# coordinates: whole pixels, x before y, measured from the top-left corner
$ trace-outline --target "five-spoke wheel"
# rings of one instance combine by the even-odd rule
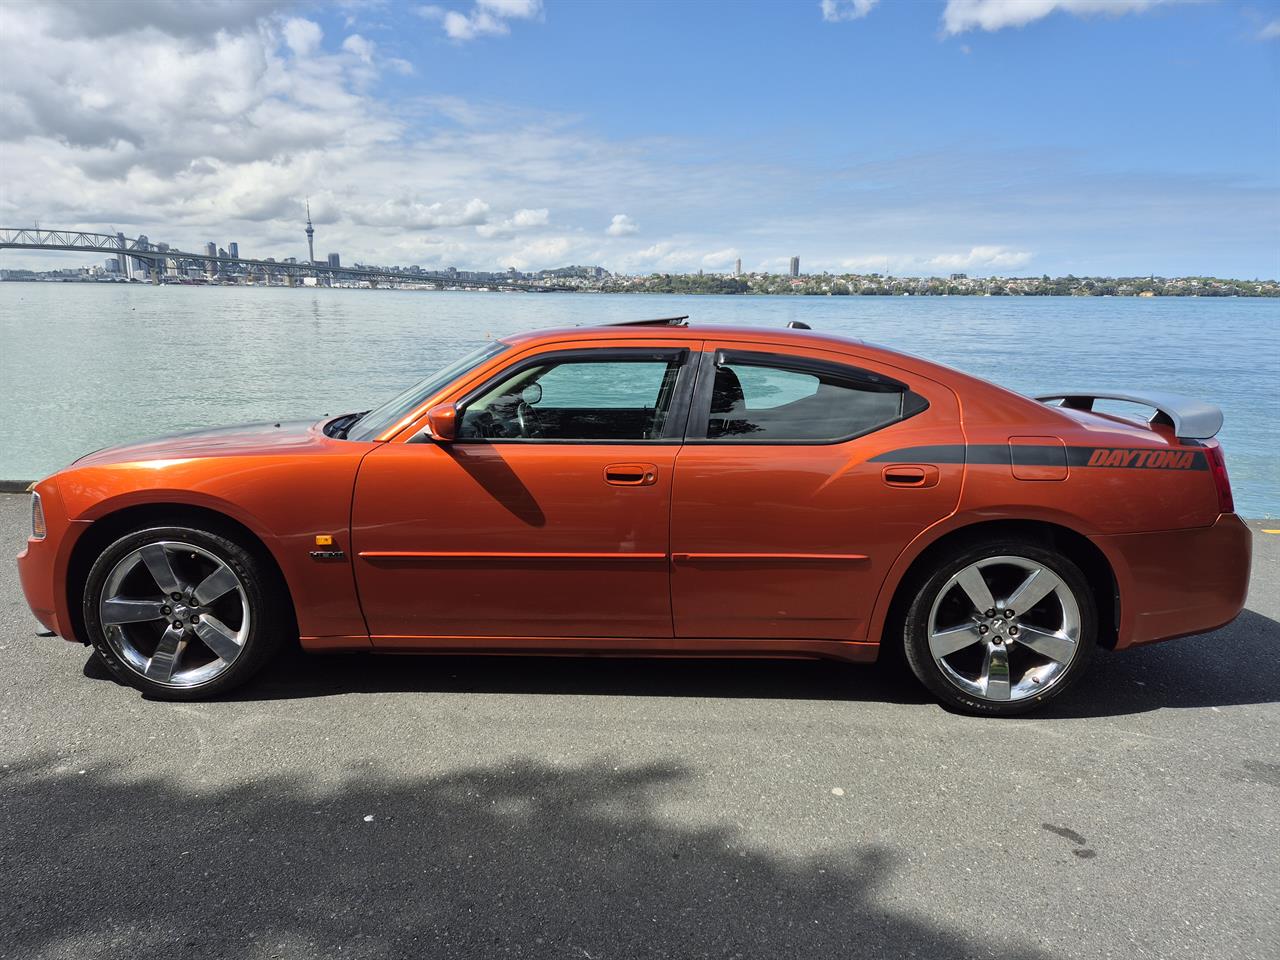
[[[953,704],[977,713],[1020,713],[1053,695],[1081,670],[1094,643],[1095,623],[1093,602],[1086,578],[1072,561],[1035,544],[1014,542],[970,547],[945,559],[923,585],[908,613],[904,636],[908,659],[914,671],[936,694]]]
[[[274,645],[278,630],[264,630],[262,620],[273,620],[264,574],[256,557],[239,543],[207,530],[168,527],[141,531],[121,538],[102,551],[86,582],[84,612],[90,640],[115,675],[147,692],[171,698],[207,695],[245,680]]]
[[[160,541],[144,545],[124,556],[109,573],[98,608],[108,643],[125,662],[154,682],[187,687],[213,678],[231,666],[242,652],[252,619],[245,588],[229,565],[207,550],[186,542]]]

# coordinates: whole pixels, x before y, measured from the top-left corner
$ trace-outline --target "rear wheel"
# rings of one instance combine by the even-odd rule
[[[904,651],[914,673],[938,698],[970,714],[1007,715],[1031,711],[1061,693],[1084,671],[1096,642],[1096,605],[1086,577],[1070,559],[1029,541],[1003,541],[966,547],[945,557],[921,586],[909,608],[904,623]]]
[[[244,682],[258,670],[280,643],[282,618],[263,563],[241,545],[223,535],[200,529],[174,526],[145,529],[120,538],[104,550],[90,569],[83,600],[84,620],[91,643],[113,675],[154,697],[173,700],[196,700],[224,692]]]

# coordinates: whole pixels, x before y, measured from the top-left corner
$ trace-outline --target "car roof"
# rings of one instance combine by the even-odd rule
[[[793,327],[769,327],[715,322],[699,325],[686,324],[687,316],[648,321],[633,321],[552,328],[527,332],[501,338],[506,343],[516,346],[527,346],[542,342],[577,339],[607,340],[662,339],[686,340],[741,339],[777,344],[802,343],[820,349],[825,346],[843,349],[853,346],[885,353],[906,356],[886,347],[874,346],[858,339]]]

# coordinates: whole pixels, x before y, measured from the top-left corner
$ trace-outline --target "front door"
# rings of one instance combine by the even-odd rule
[[[459,648],[484,645],[484,638],[672,637],[669,585],[669,517],[674,464],[685,426],[698,343],[647,341],[641,346],[536,350],[522,355],[459,401],[458,438],[452,442],[389,442],[367,455],[357,476],[351,536],[361,601],[375,647],[411,648],[428,638],[457,638]]]
[[[962,443],[957,402],[947,387],[881,364],[865,363],[841,354],[762,345],[707,342],[686,441],[678,457],[672,515],[672,596],[677,638],[776,638],[830,640],[865,640],[866,622],[890,565],[917,533],[954,511],[960,493],[962,464],[900,462],[895,451],[927,444]]]

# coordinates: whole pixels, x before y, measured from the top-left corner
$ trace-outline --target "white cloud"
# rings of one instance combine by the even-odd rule
[[[344,50],[354,54],[366,63],[372,63],[375,44],[358,34],[353,34],[345,38],[342,46]]]
[[[1259,39],[1265,40],[1280,39],[1280,19],[1275,19],[1263,26],[1258,35]]]
[[[735,248],[726,248],[705,254],[701,258],[701,265],[710,268],[731,266],[740,256],[739,250]]]
[[[820,6],[823,20],[829,22],[849,21],[865,17],[878,4],[880,0],[821,0]]]
[[[1001,246],[974,246],[966,253],[948,253],[935,255],[924,262],[934,269],[956,271],[981,268],[1014,269],[1024,266],[1032,260],[1032,253],[1014,250]]]
[[[455,200],[426,203],[410,198],[386,199],[379,204],[342,204],[343,214],[355,224],[379,227],[394,227],[419,230],[431,230],[447,227],[482,225],[487,222],[490,208],[488,203],[476,197],[464,202]]]
[[[900,253],[893,254],[879,253],[858,255],[840,260],[838,265],[845,271],[862,274],[871,273],[902,275],[946,274],[954,272],[1015,270],[1031,263],[1033,254],[996,245],[971,246],[966,252],[947,252],[922,254]]]
[[[295,17],[285,21],[282,28],[285,41],[296,57],[304,57],[310,56],[319,48],[323,38],[323,33],[321,27],[313,21]]]
[[[616,237],[628,236],[637,233],[639,229],[638,225],[626,214],[617,214],[612,217],[611,222],[605,231],[609,236]]]
[[[508,218],[496,223],[487,223],[477,226],[476,231],[479,236],[487,238],[512,236],[519,231],[548,226],[550,218],[550,211],[546,208],[532,209],[526,208],[517,210]]]
[[[542,10],[541,0],[475,0],[470,10],[466,13],[433,4],[418,7],[415,12],[422,18],[439,21],[448,37],[461,43],[486,35],[504,35],[510,32],[509,20],[518,19],[528,20],[540,17]]]
[[[959,34],[975,28],[993,32],[1008,27],[1020,27],[1060,11],[1080,16],[1101,15],[1118,15],[1141,12],[1169,0],[948,0],[943,13],[944,31],[948,34]]]

